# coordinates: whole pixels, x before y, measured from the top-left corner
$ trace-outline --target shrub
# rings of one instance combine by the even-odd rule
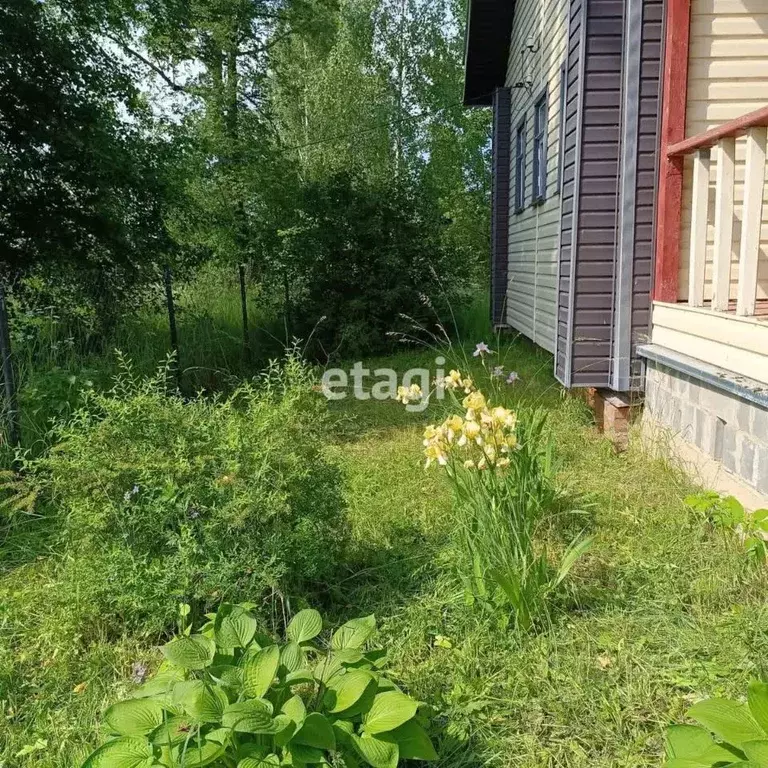
[[[302,190],[296,226],[282,233],[283,249],[280,268],[289,270],[293,294],[290,300],[293,325],[298,335],[311,336],[319,357],[332,353],[351,358],[387,350],[393,346],[388,334],[403,327],[403,313],[431,326],[435,320],[434,311],[425,305],[424,295],[440,300],[446,291],[452,294],[470,272],[470,265],[444,244],[441,235],[443,224],[437,211],[425,209],[424,199],[395,185],[375,186],[353,175],[338,174],[325,180],[308,183]]]
[[[564,506],[565,501],[556,486],[552,468],[551,444],[547,436],[545,415],[535,410],[519,421],[517,414],[501,406],[492,407],[472,380],[453,370],[439,385],[450,392],[456,411],[440,425],[427,427],[423,438],[428,467],[433,461],[445,468],[455,494],[455,530],[461,553],[461,574],[468,600],[511,612],[518,627],[525,632],[547,617],[549,599],[590,544],[590,539],[577,536],[557,563],[540,536],[543,524]],[[456,392],[462,392],[467,396],[459,402]]]
[[[757,768],[768,765],[768,684],[754,681],[748,687],[747,703],[718,698],[701,701],[689,709],[687,715],[702,725],[674,725],[669,728],[666,735],[667,768],[710,768],[716,766],[740,766]]]
[[[36,465],[37,473],[61,519],[65,581],[82,608],[97,617],[112,618],[150,633],[162,630],[172,619],[179,598],[202,610],[224,599],[291,591],[331,577],[345,535],[339,471],[323,454],[325,403],[313,390],[308,370],[294,357],[282,367],[275,365],[257,383],[242,385],[228,398],[186,400],[166,393],[168,369],[162,369],[153,379],[137,380],[128,365],[110,393],[90,393],[86,405],[61,432],[59,445]]]
[[[324,625],[319,612],[309,609],[298,612],[289,623],[284,644],[257,633],[258,622],[247,605],[224,604],[195,635],[187,630],[162,649],[167,660],[156,677],[137,690],[133,698],[112,705],[105,713],[105,725],[114,737],[88,758],[83,768],[126,768],[142,765],[193,768],[205,765],[221,767],[270,768],[285,765],[337,765],[340,757],[347,768],[354,768],[362,762],[377,768],[395,768],[401,759],[435,760],[437,756],[424,727],[426,714],[419,703],[402,692],[381,670],[386,658],[381,651],[365,649],[375,629],[374,616],[352,620],[335,632],[327,644],[318,641]]]

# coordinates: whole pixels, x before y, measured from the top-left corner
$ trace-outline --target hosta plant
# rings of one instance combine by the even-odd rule
[[[768,509],[758,509],[750,512],[733,496],[722,496],[715,492],[705,492],[687,497],[685,502],[690,508],[704,516],[716,528],[736,534],[752,564],[763,566],[768,560]]]
[[[701,701],[690,708],[687,715],[701,725],[674,725],[669,728],[666,737],[667,761],[664,768],[709,768],[731,766],[743,768],[768,768],[768,684],[756,681],[749,684],[746,703],[718,698]]]
[[[437,757],[426,731],[426,708],[401,690],[383,673],[384,652],[368,648],[376,626],[374,616],[351,620],[323,641],[323,622],[319,612],[309,609],[297,613],[288,626],[284,643],[261,635],[248,605],[223,605],[195,635],[188,628],[162,649],[165,659],[157,675],[137,690],[132,698],[112,705],[103,717],[111,738],[88,758],[82,768],[196,768],[203,766],[235,768],[264,768],[336,765],[351,768],[367,765],[377,768],[394,768],[402,759],[433,760]]]

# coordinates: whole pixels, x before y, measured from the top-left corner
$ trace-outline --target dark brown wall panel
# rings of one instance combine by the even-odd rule
[[[511,91],[507,88],[500,88],[495,91],[493,101],[492,209],[491,226],[491,320],[494,325],[503,325],[506,320],[506,294],[508,278],[509,243],[508,230],[510,205],[511,141]]]
[[[570,384],[571,344],[569,318],[571,314],[571,261],[573,248],[576,165],[578,161],[577,145],[579,141],[582,75],[582,30],[584,10],[581,0],[571,0],[567,59],[565,63],[566,71],[565,121],[562,127],[563,165],[561,201],[560,244],[558,271],[557,310],[558,317],[555,364],[555,374],[562,383]]]

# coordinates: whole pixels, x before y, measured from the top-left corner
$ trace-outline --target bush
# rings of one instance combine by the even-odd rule
[[[292,288],[290,300],[293,330],[304,338],[311,337],[320,358],[334,353],[343,357],[355,357],[387,350],[393,346],[389,333],[411,326],[401,316],[406,315],[432,327],[441,313],[441,305],[454,295],[454,288],[464,283],[470,266],[443,243],[442,233],[444,223],[437,211],[426,209],[422,199],[393,186],[381,189],[350,174],[340,174],[321,181],[308,183],[302,191],[296,226],[284,232],[281,270],[286,264]],[[425,296],[437,302],[434,308],[425,304]]]
[[[283,367],[274,366],[258,383],[242,385],[228,399],[185,399],[167,393],[167,368],[149,380],[136,380],[127,365],[114,388],[107,394],[90,393],[87,404],[61,432],[61,443],[35,466],[45,489],[62,518],[61,531],[65,552],[64,581],[86,610],[151,633],[163,630],[173,618],[179,598],[202,609],[226,599],[290,592],[331,576],[345,538],[339,470],[323,456],[325,402],[312,390],[312,380],[302,364],[291,357]]]
[[[386,658],[381,651],[365,649],[376,628],[374,616],[349,621],[324,642],[322,617],[312,608],[298,612],[287,627],[285,644],[258,633],[258,622],[247,605],[224,604],[195,635],[188,624],[182,634],[162,649],[167,661],[156,676],[136,691],[133,698],[112,705],[105,713],[105,725],[113,737],[89,757],[83,767],[111,766],[117,768],[144,765],[267,768],[289,765],[339,765],[337,757],[349,768],[365,763],[376,768],[396,768],[400,759],[434,760],[438,757],[423,726],[427,722],[418,702],[406,695],[381,671]]]

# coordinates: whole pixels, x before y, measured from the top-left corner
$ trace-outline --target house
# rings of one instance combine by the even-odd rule
[[[553,354],[555,375],[564,386],[596,388],[613,410],[625,410],[635,393],[645,392],[645,434],[667,436],[669,444],[710,485],[743,491],[751,503],[768,502],[768,207],[764,207],[766,134],[768,122],[768,0],[470,0],[467,38],[465,104],[493,107],[492,312],[494,324],[519,331]]]

